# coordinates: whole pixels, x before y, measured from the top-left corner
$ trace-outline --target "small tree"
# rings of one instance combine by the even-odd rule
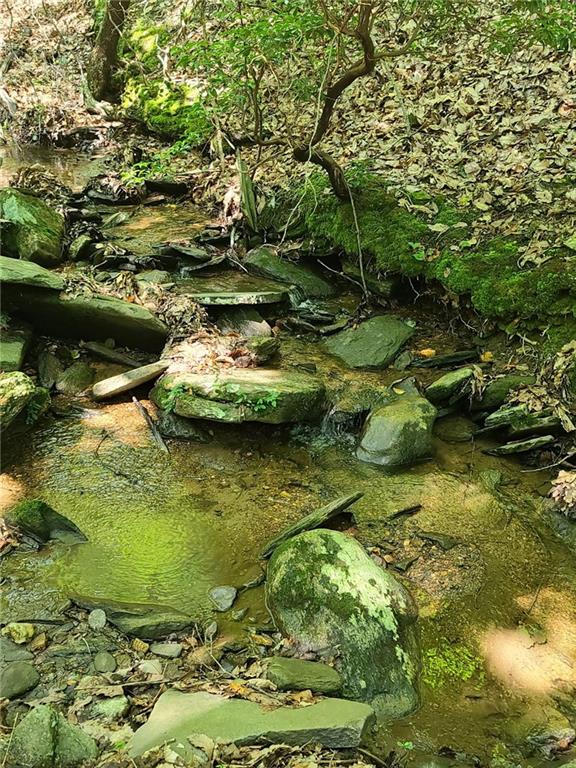
[[[108,98],[113,95],[113,76],[118,64],[118,46],[124,27],[130,4],[130,0],[107,0],[102,19],[99,28],[94,46],[91,52],[87,68],[87,81],[88,87],[93,97],[98,100]]]

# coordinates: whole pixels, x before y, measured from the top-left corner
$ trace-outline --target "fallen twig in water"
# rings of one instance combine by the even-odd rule
[[[142,416],[150,430],[154,441],[161,450],[166,453],[169,453],[169,449],[161,436],[155,423],[145,407],[139,401],[134,395],[132,401]]]

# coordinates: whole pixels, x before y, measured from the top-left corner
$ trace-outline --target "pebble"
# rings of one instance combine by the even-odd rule
[[[204,633],[206,642],[211,642],[216,636],[218,632],[218,625],[215,620],[206,626]]]
[[[18,661],[10,664],[3,669],[0,675],[0,698],[14,699],[37,686],[40,680],[40,676],[36,669],[30,664],[24,661]]]
[[[217,611],[224,612],[231,608],[237,596],[237,590],[235,587],[226,585],[227,586],[221,586],[211,589],[209,593],[211,599],[215,606]]]
[[[2,629],[2,634],[9,637],[13,642],[20,645],[29,642],[34,637],[35,631],[34,625],[29,623],[11,622]]]
[[[117,667],[116,660],[112,654],[106,651],[100,651],[94,656],[93,665],[95,670],[100,673],[110,673],[115,671]]]
[[[244,619],[247,614],[248,610],[248,608],[244,608],[233,612],[232,615],[232,619],[235,621],[240,621]]]
[[[167,658],[177,658],[181,655],[183,648],[182,644],[174,642],[172,643],[169,642],[165,643],[152,643],[149,650],[156,655]]]
[[[91,629],[95,630],[99,630],[103,629],[106,625],[107,618],[104,610],[100,609],[95,609],[90,612],[88,619],[88,623]]]

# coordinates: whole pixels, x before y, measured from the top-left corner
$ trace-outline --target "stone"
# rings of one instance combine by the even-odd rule
[[[207,306],[247,306],[288,303],[289,298],[289,290],[285,285],[261,278],[255,277],[236,271],[227,271],[216,275],[188,278],[178,282],[176,292],[184,294],[198,303]]]
[[[388,403],[379,406],[370,413],[365,423],[356,452],[357,458],[363,461],[389,467],[409,466],[430,456],[432,452],[432,431],[437,412],[435,407],[407,385],[404,394],[393,394]],[[401,390],[401,385],[394,389]]]
[[[337,699],[326,699],[303,708],[281,707],[273,709],[267,709],[252,701],[227,698],[206,692],[184,693],[174,690],[168,690],[162,694],[155,705],[148,722],[136,731],[129,745],[129,756],[137,757],[152,749],[169,742],[172,749],[192,735],[203,734],[216,742],[246,745],[261,743],[280,743],[292,745],[303,745],[312,742],[333,748],[350,748],[358,746],[368,727],[374,720],[373,710],[365,704]]]
[[[0,429],[6,429],[26,407],[30,403],[36,392],[36,387],[32,379],[22,372],[14,371],[15,372],[0,373]]]
[[[243,262],[244,266],[251,272],[296,287],[297,298],[301,299],[316,298],[327,298],[333,296],[335,292],[333,285],[308,267],[300,263],[296,263],[280,257],[275,247],[266,245],[255,248],[248,252]]]
[[[279,690],[310,690],[317,693],[332,694],[338,693],[342,687],[342,679],[338,671],[326,664],[293,658],[281,657],[273,657],[266,661],[266,678],[274,683]]]
[[[152,643],[150,647],[150,652],[156,655],[166,658],[178,658],[181,654],[184,646],[180,643],[174,642],[167,642],[165,643]]]
[[[30,328],[24,325],[18,326],[11,326],[3,330],[0,339],[0,370],[6,372],[17,371],[21,369],[32,337],[32,332]]]
[[[7,637],[0,635],[0,668],[11,662],[22,661],[28,661],[34,658],[33,653],[17,644]]]
[[[20,529],[23,533],[41,543],[45,543],[53,538],[71,544],[86,542],[87,538],[77,526],[67,518],[54,510],[43,501],[35,499],[20,502],[9,510],[6,514],[6,520],[12,525]]]
[[[3,234],[2,243],[3,255],[37,263],[44,266],[56,266],[62,259],[62,250],[64,235],[64,217],[38,198],[21,192],[11,187],[0,191],[0,218],[13,224]]]
[[[170,361],[158,361],[100,381],[94,385],[92,391],[93,397],[97,400],[106,399],[133,389],[160,376],[170,366]]]
[[[52,335],[62,338],[77,338],[96,341],[111,337],[119,344],[149,351],[156,351],[162,349],[167,337],[167,328],[152,312],[140,305],[109,296],[69,296],[22,285],[6,285],[2,292],[5,311],[29,321],[33,327],[45,335]]]
[[[61,376],[63,372],[63,367],[60,361],[55,354],[47,350],[44,350],[39,354],[37,363],[38,373],[38,378],[41,385],[49,390],[54,386],[56,382]]]
[[[211,438],[207,431],[203,429],[190,420],[167,411],[159,411],[156,425],[160,433],[163,437],[175,439],[188,440],[203,443],[209,442]]]
[[[555,708],[546,704],[533,704],[523,716],[508,720],[505,729],[508,738],[528,757],[539,754],[550,760],[558,753],[565,751],[576,739],[576,732],[567,718]]]
[[[93,239],[89,234],[81,234],[71,242],[68,248],[68,258],[72,261],[88,260],[92,251]]]
[[[221,331],[226,334],[231,333],[235,333],[244,338],[257,337],[268,337],[272,335],[272,329],[268,322],[252,307],[232,307],[221,313],[217,320],[216,324]]]
[[[123,695],[97,701],[90,708],[90,716],[108,723],[118,720],[125,716],[130,706],[127,698]]]
[[[9,664],[0,672],[0,698],[14,699],[36,687],[40,680],[40,675],[33,665],[25,661],[17,661]]]
[[[118,601],[87,597],[73,594],[72,599],[76,604],[85,609],[90,610],[101,608],[105,611],[108,621],[123,633],[133,637],[145,639],[158,639],[175,632],[183,631],[195,626],[195,621],[188,615],[170,607],[154,604],[126,603]]]
[[[19,285],[58,291],[64,290],[64,280],[60,275],[32,262],[23,261],[5,256],[0,256],[0,280],[3,285]]]
[[[79,395],[91,386],[94,379],[94,369],[86,363],[81,361],[77,361],[65,369],[56,382],[56,390],[61,393],[69,395]]]
[[[40,705],[31,711],[15,728],[12,735],[9,751],[9,756],[15,764],[29,768],[74,768],[95,759],[98,753],[96,742],[79,727],[69,724],[65,717],[49,705]]]
[[[480,398],[472,403],[473,410],[491,410],[500,407],[506,400],[510,392],[520,386],[532,384],[536,381],[534,375],[516,374],[509,374],[495,379],[488,384],[484,390]]]
[[[237,596],[237,589],[232,586],[219,586],[210,590],[209,595],[211,600],[215,606],[217,611],[224,612],[231,608]]]
[[[388,365],[414,333],[414,329],[398,318],[391,316],[378,316],[361,323],[357,327],[347,329],[328,338],[324,343],[325,348],[332,354],[342,359],[351,368],[382,368]]]
[[[148,660],[143,660],[138,663],[138,669],[142,674],[155,675],[162,675],[163,671],[162,663],[157,659],[146,659]]]
[[[117,666],[116,660],[112,654],[106,651],[100,651],[94,656],[93,665],[96,672],[104,674],[112,673],[116,670]]]
[[[35,634],[35,628],[33,624],[26,622],[9,622],[2,630],[2,635],[11,639],[14,644],[21,645],[25,644],[32,640]]]
[[[275,337],[258,336],[254,336],[249,338],[242,344],[254,357],[257,364],[262,364],[273,358],[278,352],[280,348],[280,344],[279,339]]]
[[[91,629],[98,631],[103,629],[106,625],[107,619],[105,611],[99,608],[97,608],[89,612],[88,623]]]
[[[159,285],[174,282],[174,278],[168,271],[155,269],[153,270],[146,270],[136,275],[137,282],[141,282],[147,284],[157,284]]]
[[[418,703],[419,653],[415,627],[417,615],[416,607],[409,593],[388,571],[381,568],[369,557],[362,546],[351,537],[337,531],[318,529],[299,534],[278,547],[272,555],[267,571],[266,602],[277,626],[290,643],[311,652],[338,655],[337,668],[342,678],[342,694],[347,698],[370,702],[380,716],[401,717],[414,709]]]
[[[216,373],[182,373],[165,375],[155,386],[150,395],[153,402],[159,407],[187,418],[196,418],[234,423],[253,421],[275,424],[314,420],[321,415],[324,399],[324,387],[320,380],[310,375],[292,370],[262,369],[238,369],[223,369]]]
[[[431,384],[426,389],[426,398],[435,405],[448,400],[456,395],[459,396],[463,394],[468,383],[474,374],[474,369],[470,367],[465,367],[445,374]]]

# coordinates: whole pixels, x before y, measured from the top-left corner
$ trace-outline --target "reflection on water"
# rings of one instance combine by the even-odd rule
[[[14,145],[0,146],[0,189],[8,185],[10,180],[20,167],[27,165],[40,164],[53,173],[63,183],[70,187],[74,191],[80,191],[92,177],[102,172],[104,165],[104,158],[80,153],[76,150],[50,148],[33,145],[18,146]]]

